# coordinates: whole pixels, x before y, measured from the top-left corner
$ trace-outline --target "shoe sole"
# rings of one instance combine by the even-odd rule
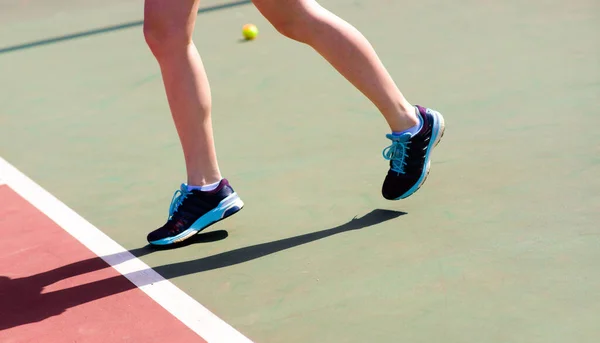
[[[225,219],[238,212],[243,208],[244,204],[238,195],[234,192],[218,204],[216,208],[208,212],[198,219],[185,231],[175,236],[166,238],[160,240],[148,242],[153,245],[164,246],[182,242],[197,234],[212,225],[224,219]]]
[[[410,189],[402,195],[394,200],[399,200],[404,199],[410,196],[419,190],[426,181],[430,171],[431,160],[430,157],[431,153],[437,146],[441,140],[445,132],[445,122],[443,116],[438,111],[432,110],[437,120],[432,133],[432,137],[436,138],[429,144],[427,153],[426,154],[426,167],[420,178],[416,184]]]

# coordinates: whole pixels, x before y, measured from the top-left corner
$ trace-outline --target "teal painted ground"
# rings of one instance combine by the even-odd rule
[[[545,0],[492,2],[428,0],[416,3],[378,0],[320,2],[364,31],[410,101],[442,110],[448,123],[445,137],[436,152],[428,183],[411,199],[387,203],[378,193],[387,167],[380,154],[385,145],[386,125],[373,106],[309,48],[284,39],[273,30],[250,4],[199,15],[195,39],[204,59],[213,86],[215,131],[221,168],[248,206],[239,214],[210,229],[215,232],[182,249],[149,253],[144,247],[146,233],[165,221],[171,196],[184,178],[183,160],[165,100],[158,68],[144,42],[141,29],[142,1],[94,1],[10,2],[0,6],[0,154],[122,245],[132,250],[189,294],[257,342],[598,342],[600,235],[600,160],[598,103],[600,46],[595,42],[600,22],[600,5],[590,0],[570,2]],[[21,49],[22,44],[129,23],[130,27]],[[240,43],[242,24],[256,22],[262,34],[253,43]],[[365,220],[342,226],[356,216],[362,217],[379,208]],[[208,0],[203,7],[219,4]]]

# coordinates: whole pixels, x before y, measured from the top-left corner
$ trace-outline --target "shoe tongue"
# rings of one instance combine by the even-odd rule
[[[413,136],[411,133],[407,132],[397,135],[395,134],[388,134],[387,137],[388,138],[393,141],[404,142],[409,141]]]

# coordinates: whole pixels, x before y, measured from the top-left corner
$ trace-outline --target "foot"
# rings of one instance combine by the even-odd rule
[[[420,188],[427,178],[430,168],[430,155],[432,150],[439,142],[444,133],[445,126],[443,117],[439,112],[416,105],[417,113],[422,118],[423,125],[420,131],[413,136],[409,132],[398,136],[389,134],[386,136],[393,143],[382,152],[385,159],[390,161],[390,168],[383,184],[382,191],[383,197],[389,200],[398,200],[406,198],[413,194]]]
[[[229,184],[224,178],[215,190],[209,192],[197,190],[188,191],[187,185],[182,184],[180,189],[175,192],[170,206],[168,219],[165,225],[147,235],[147,239],[150,244],[157,245],[167,245],[181,242],[191,237],[211,225],[238,212],[244,205],[242,201]]]

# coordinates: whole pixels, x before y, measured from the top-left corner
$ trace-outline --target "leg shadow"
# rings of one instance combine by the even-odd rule
[[[345,232],[366,228],[398,217],[405,214],[404,212],[377,209],[360,218],[354,218],[350,221],[342,225],[333,228],[270,242],[237,249],[191,261],[181,262],[157,267],[153,268],[166,279],[173,278],[185,275],[217,269],[242,263],[272,254],[277,252],[295,247]]]
[[[80,261],[45,272],[30,276],[14,279],[0,275],[0,330],[40,321],[60,314],[70,308],[137,288],[129,279],[141,280],[142,284],[149,284],[156,281],[147,270],[125,275],[127,278],[120,275],[78,286],[46,293],[42,293],[45,287],[61,280],[110,267],[105,261],[113,259],[123,262],[122,256],[104,256]],[[161,276],[167,279],[226,267],[242,263],[342,233],[366,228],[398,217],[406,213],[377,209],[360,218],[354,218],[350,221],[337,227],[233,250],[194,260],[166,265],[154,268]],[[194,236],[185,245],[213,242],[227,237],[227,231],[216,231]],[[147,246],[129,251],[133,256],[140,257],[151,253],[157,249]]]

